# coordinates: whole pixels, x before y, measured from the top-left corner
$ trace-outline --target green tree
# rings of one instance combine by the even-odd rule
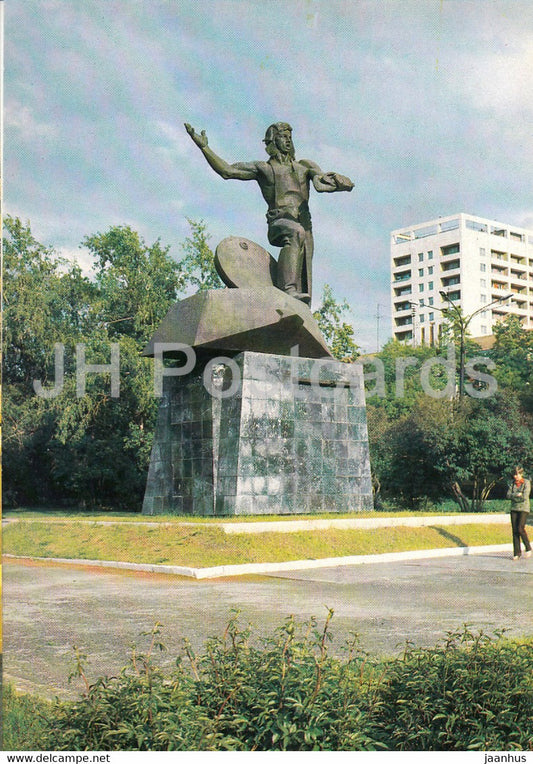
[[[163,247],[159,240],[148,246],[142,237],[128,226],[113,226],[107,232],[85,237],[83,244],[95,259],[97,297],[91,307],[99,325],[106,327],[111,338],[122,335],[132,337],[141,345],[146,342],[157,327],[179,292],[185,288],[186,280],[178,264],[169,256],[169,247]]]
[[[393,419],[387,418],[385,408],[371,407],[368,412],[368,420],[373,480],[381,489],[381,496],[399,506],[422,510],[430,501],[438,501],[447,494],[446,477],[439,468],[437,454],[442,447],[444,453],[452,431],[448,427],[450,403],[423,396],[412,410]]]
[[[491,492],[497,484],[507,480],[512,473],[516,463],[533,464],[533,438],[531,427],[522,423],[518,397],[513,394],[500,393],[485,400],[470,399],[456,415],[458,419],[454,431],[454,437],[450,447],[441,453],[441,463],[452,489],[454,497],[463,510],[482,511],[485,503]],[[460,483],[465,483],[469,486],[470,500],[469,505]]]
[[[352,325],[343,320],[344,316],[350,309],[346,300],[339,302],[334,296],[330,286],[326,283],[323,290],[321,306],[313,314],[334,358],[344,363],[353,363],[359,356],[359,347],[353,339],[354,329]]]
[[[29,224],[23,224],[20,219],[6,215],[4,220],[3,319],[3,377],[5,385],[20,385],[25,389],[31,389],[32,380],[52,372],[50,350],[56,342],[63,342],[67,338],[75,338],[87,328],[87,305],[94,293],[93,285],[81,273],[78,267],[59,257],[52,248],[40,244],[33,236]]]
[[[421,369],[425,361],[440,354],[437,348],[426,346],[409,346],[394,339],[390,339],[378,354],[361,358],[369,375],[382,377],[384,381],[384,395],[376,394],[376,388],[379,393],[379,386],[373,378],[367,383],[367,405],[371,407],[384,408],[391,421],[410,412],[417,404],[421,396],[425,395],[421,384]],[[438,365],[431,370],[430,381],[432,388],[438,391],[446,387],[447,379],[442,366]]]
[[[447,400],[436,400],[430,397],[421,397],[412,411],[394,420],[380,420],[380,432],[372,431],[376,421],[375,413],[369,413],[369,433],[373,468],[384,497],[405,506],[419,508],[429,501],[438,501],[447,497],[453,498],[463,511],[482,511],[486,501],[497,484],[507,479],[516,462],[533,465],[533,440],[531,429],[521,423],[519,406],[515,396],[498,395],[482,400],[467,398],[459,408]]]
[[[66,500],[85,505],[106,505],[138,510],[142,498],[158,402],[153,396],[152,362],[140,356],[140,351],[186,282],[175,262],[158,241],[150,247],[129,227],[112,227],[107,233],[85,238],[85,244],[95,259],[95,279],[91,282],[82,276],[79,268],[58,258],[52,249],[41,245],[18,219],[7,218],[6,222],[4,299],[6,306],[4,341],[6,364],[4,415],[4,480],[7,503],[44,503]],[[83,346],[88,364],[110,364],[111,343],[120,344],[120,396],[112,399],[109,375],[87,373],[85,394],[77,396],[75,370],[76,346]],[[65,374],[63,387],[54,398],[34,395],[33,380],[40,380],[45,388],[53,383],[55,374],[54,343],[61,343]]]
[[[187,237],[181,245],[185,257],[179,262],[182,277],[187,285],[194,287],[199,291],[224,287],[215,267],[214,260],[214,255],[208,243],[211,237],[203,220],[197,221],[187,218],[191,231],[191,235]]]
[[[489,353],[490,358],[497,364],[494,374],[502,388],[515,390],[525,397],[533,395],[532,385],[533,381],[533,332],[524,329],[517,316],[508,316],[502,321],[494,325],[494,334],[495,342]]]
[[[54,343],[75,344],[90,328],[89,305],[94,295],[94,287],[76,266],[59,257],[52,248],[44,246],[34,238],[29,224],[23,224],[20,219],[6,215],[4,219],[3,344],[3,453],[4,499],[6,505],[15,501],[35,503],[51,500],[53,496],[49,445],[54,436],[55,421],[50,401],[34,395],[33,380],[40,380],[45,386],[53,382],[55,376]],[[67,359],[65,366],[67,373],[72,371]]]

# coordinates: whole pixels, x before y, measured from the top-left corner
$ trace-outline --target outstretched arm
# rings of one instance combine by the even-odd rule
[[[231,165],[214,153],[208,145],[208,140],[204,129],[199,135],[190,124],[185,123],[185,127],[193,142],[199,147],[208,163],[217,174],[226,179],[252,180],[257,179],[257,168],[256,163],[237,163]]]
[[[336,173],[331,172],[320,175],[315,175],[313,178],[313,185],[318,192],[351,191],[354,186],[353,182],[348,177]]]
[[[333,172],[323,173],[319,166],[308,160],[304,160],[301,162],[308,167],[310,175],[312,179],[313,185],[316,191],[321,192],[351,191],[354,185],[352,181],[345,176]]]

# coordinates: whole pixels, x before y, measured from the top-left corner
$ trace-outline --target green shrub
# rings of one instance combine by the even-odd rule
[[[241,630],[235,618],[231,620],[222,638],[209,640],[205,653],[198,659],[188,650],[196,681],[196,704],[204,710],[210,723],[206,731],[210,738],[208,746],[236,750],[375,750],[374,741],[367,735],[368,699],[373,672],[365,670],[365,659],[355,651],[355,641],[346,661],[341,661],[328,656],[329,624],[333,614],[331,610],[322,630],[318,630],[313,618],[307,626],[296,624],[292,617],[271,637],[263,640],[260,648],[250,645],[250,629]]]
[[[380,691],[381,703],[379,716],[374,722],[374,734],[393,750],[531,750],[533,746],[533,643],[492,639],[482,634],[474,635],[465,627],[463,632],[450,633],[445,643],[433,649],[416,649],[409,645],[402,658],[391,661],[386,667],[386,678]]]
[[[533,741],[533,639],[521,642],[472,633],[467,629],[449,634],[445,644],[427,650],[408,645],[400,657],[378,661],[359,650],[355,636],[343,658],[332,657],[329,653],[331,610],[320,630],[314,618],[307,624],[299,624],[291,617],[268,638],[254,639],[249,627],[242,628],[235,613],[222,636],[209,639],[198,656],[186,640],[172,670],[163,670],[154,659],[155,652],[164,650],[158,623],[150,633],[150,646],[144,654],[133,650],[129,664],[115,677],[100,678],[91,684],[86,676],[83,657],[78,652],[75,673],[86,687],[78,702],[55,702],[42,718],[43,729],[36,749],[61,750],[435,750],[531,750]]]

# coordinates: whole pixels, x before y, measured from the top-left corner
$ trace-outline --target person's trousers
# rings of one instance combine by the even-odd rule
[[[531,545],[525,528],[528,512],[511,510],[510,514],[511,516],[512,533],[513,541],[513,556],[520,556],[521,552],[520,541],[521,539],[524,544],[526,552],[531,550]]]

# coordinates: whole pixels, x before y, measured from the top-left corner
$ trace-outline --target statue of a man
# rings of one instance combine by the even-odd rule
[[[281,247],[277,270],[277,287],[293,297],[309,304],[311,300],[312,278],[311,270],[313,250],[311,219],[308,205],[310,182],[318,192],[352,191],[353,184],[348,178],[331,172],[324,174],[318,165],[308,160],[296,160],[291,125],[279,121],[267,129],[264,141],[269,158],[265,161],[244,162],[229,164],[214,153],[209,146],[205,130],[198,134],[188,123],[184,126],[194,142],[201,150],[210,166],[224,179],[256,180],[267,203],[268,240],[274,246]]]

